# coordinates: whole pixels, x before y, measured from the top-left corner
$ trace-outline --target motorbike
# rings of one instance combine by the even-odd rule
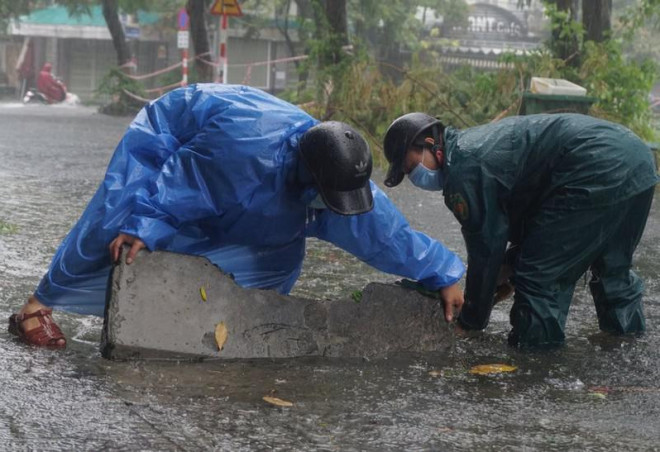
[[[67,94],[68,96],[66,85],[60,79],[56,79],[57,84],[61,87],[62,94],[60,99],[54,101],[45,94],[37,89],[38,88],[31,87],[27,89],[23,98],[23,103],[28,104],[33,103],[48,104],[61,103],[67,100]]]
[[[26,104],[35,103],[48,104],[50,103],[48,99],[44,94],[40,92],[35,88],[29,88],[27,89],[23,98],[23,103]]]

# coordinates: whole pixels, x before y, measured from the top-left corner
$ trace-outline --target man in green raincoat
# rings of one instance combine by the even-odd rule
[[[486,327],[493,307],[506,284],[507,266],[512,270],[511,282],[515,287],[514,303],[510,315],[512,327],[508,342],[522,346],[549,346],[563,343],[566,318],[576,282],[587,270],[591,270],[590,290],[594,298],[600,329],[617,334],[639,333],[645,329],[642,301],[643,283],[631,268],[632,255],[643,233],[658,178],[650,149],[636,136],[623,126],[588,116],[573,114],[534,115],[507,118],[498,122],[462,130],[444,126],[436,119],[424,113],[411,113],[394,120],[386,134],[383,147],[390,165],[385,184],[390,187],[398,185],[406,174],[414,185],[427,190],[443,190],[446,204],[461,224],[468,255],[468,270],[465,292],[465,303],[458,320],[464,329],[482,329]]]

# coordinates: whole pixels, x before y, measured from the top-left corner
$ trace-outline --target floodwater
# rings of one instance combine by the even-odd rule
[[[486,332],[456,338],[449,352],[374,360],[304,359],[190,363],[168,362],[113,362],[102,359],[98,349],[102,319],[61,313],[56,315],[70,341],[66,351],[39,350],[21,345],[3,327],[0,331],[0,450],[324,450],[407,450],[581,450],[660,450],[660,213],[655,206],[635,262],[647,285],[646,308],[648,332],[640,338],[617,338],[600,334],[588,289],[580,282],[569,316],[566,346],[555,351],[521,352],[506,346],[510,301],[497,306]],[[0,319],[5,319],[23,303],[43,275],[59,242],[77,218],[98,185],[111,154],[129,120],[102,116],[85,107],[58,107],[0,104]],[[397,278],[375,271],[330,245],[310,240],[308,257],[295,294],[322,298],[344,296],[372,281],[392,281]],[[458,226],[443,206],[441,197],[416,190],[407,184],[389,192],[414,226],[442,240],[452,249],[465,256]],[[476,364],[505,363],[518,367],[515,372],[491,376],[472,375],[467,371]],[[266,405],[261,397],[271,395],[294,402],[290,409]]]

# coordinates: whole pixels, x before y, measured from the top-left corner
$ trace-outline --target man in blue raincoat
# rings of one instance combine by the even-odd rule
[[[319,123],[301,109],[259,90],[241,86],[202,84],[178,89],[145,106],[131,124],[113,154],[103,182],[79,220],[61,244],[46,275],[24,307],[10,318],[10,330],[29,344],[63,347],[66,340],[50,315],[52,307],[84,314],[104,315],[106,285],[113,261],[119,258],[122,245],[131,245],[126,261],[130,263],[142,247],[204,256],[233,276],[239,285],[288,293],[300,274],[307,236],[331,242],[378,269],[417,280],[428,290],[439,291],[444,301],[447,321],[451,320],[452,309],[460,310],[464,296],[457,283],[464,273],[463,263],[440,243],[412,229],[392,203],[369,179],[372,167],[371,153],[364,138],[347,124],[336,122]]]
[[[390,166],[385,184],[391,187],[398,185],[406,173],[412,183],[425,190],[443,190],[446,204],[461,224],[468,255],[465,302],[459,318],[460,325],[467,329],[484,329],[487,325],[492,307],[507,291],[507,276],[512,273],[511,281],[516,288],[510,316],[512,327],[508,342],[521,346],[551,346],[563,343],[566,318],[576,282],[587,270],[591,270],[590,290],[594,298],[600,329],[619,334],[643,332],[645,328],[642,300],[643,283],[631,268],[632,256],[644,230],[658,177],[650,149],[628,129],[616,124],[584,115],[568,114],[520,116],[461,131],[441,124],[438,120],[424,113],[410,113],[395,120],[387,131],[384,146]]]

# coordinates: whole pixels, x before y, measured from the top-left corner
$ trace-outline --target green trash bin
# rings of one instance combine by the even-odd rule
[[[524,92],[519,112],[520,115],[526,115],[542,113],[576,113],[587,114],[591,105],[597,101],[597,98],[584,96],[561,95],[549,94],[539,94],[528,92]]]

